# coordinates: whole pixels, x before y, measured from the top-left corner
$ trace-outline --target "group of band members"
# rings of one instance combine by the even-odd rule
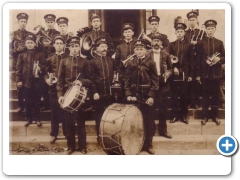
[[[37,37],[32,33],[25,30],[29,17],[25,12],[17,15],[19,29],[12,34],[25,43],[15,48],[12,40],[10,44],[10,53],[14,59],[20,111],[24,108],[24,99],[26,103],[26,127],[36,120],[37,126],[42,126],[40,115],[41,96],[44,100],[44,109],[50,106],[52,115],[50,139],[51,144],[57,140],[59,128],[59,123],[62,123],[63,133],[67,140],[68,154],[72,154],[76,150],[75,143],[75,122],[77,123],[78,149],[82,154],[87,154],[85,122],[88,110],[94,109],[94,118],[96,122],[97,140],[100,144],[99,129],[101,118],[105,109],[111,104],[118,100],[122,103],[133,103],[137,104],[143,115],[145,131],[145,141],[143,147],[149,154],[154,154],[152,140],[155,133],[154,109],[158,108],[159,123],[158,128],[160,136],[168,138],[173,138],[167,131],[167,97],[171,95],[172,116],[171,123],[181,120],[184,124],[189,124],[188,117],[189,93],[190,95],[190,105],[195,106],[199,96],[195,87],[202,87],[202,125],[205,125],[210,117],[219,126],[218,111],[220,102],[220,83],[223,78],[222,71],[222,66],[225,62],[225,52],[223,42],[213,37],[218,23],[214,20],[207,20],[204,24],[206,30],[201,32],[197,25],[198,14],[190,11],[187,15],[189,23],[189,29],[184,23],[178,22],[174,24],[176,40],[170,43],[167,36],[158,32],[160,17],[151,15],[148,20],[152,32],[147,36],[144,32],[138,39],[134,38],[134,25],[130,23],[123,24],[122,29],[123,40],[115,49],[110,35],[106,32],[100,30],[101,18],[98,14],[93,14],[90,18],[92,27],[87,33],[77,32],[83,36],[91,36],[94,42],[95,57],[83,57],[81,53],[81,38],[67,31],[69,20],[65,17],[61,17],[56,20],[56,15],[48,14],[44,16],[48,30],[43,30],[46,36]],[[74,83],[89,89],[89,97],[92,103],[84,108],[79,108],[76,114],[61,109],[61,105],[64,101],[65,91]],[[122,89],[118,92],[118,98],[114,97],[111,88],[115,73],[119,73],[119,81]],[[211,97],[211,115],[208,109],[210,97]],[[54,29],[55,19],[60,31]],[[115,58],[110,57],[115,53]],[[53,77],[57,78],[55,83]]]

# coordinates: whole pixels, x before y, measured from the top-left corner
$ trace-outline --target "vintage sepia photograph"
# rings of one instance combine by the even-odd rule
[[[76,9],[9,9],[9,77],[4,77],[9,79],[9,155],[104,155],[219,155],[216,145],[218,138],[225,134],[225,28],[225,9],[194,9],[195,7],[187,9],[158,9],[154,6],[150,9],[87,9],[83,9]]]

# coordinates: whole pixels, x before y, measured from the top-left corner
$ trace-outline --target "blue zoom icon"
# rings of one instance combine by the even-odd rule
[[[218,140],[216,145],[218,150],[222,155],[227,156],[233,155],[236,151],[238,147],[238,143],[236,139],[232,136],[227,136],[223,135],[225,136],[221,136]]]

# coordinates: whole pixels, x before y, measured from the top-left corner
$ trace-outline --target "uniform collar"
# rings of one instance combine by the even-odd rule
[[[78,55],[75,56],[70,54],[70,57],[73,58],[78,58],[80,56]]]
[[[100,31],[100,28],[96,29],[94,29],[92,30],[96,32]]]
[[[185,41],[183,37],[180,41],[179,39],[176,41],[180,42],[184,42]]]
[[[134,39],[128,40],[124,39],[125,42],[127,43],[131,43],[133,40]]]
[[[195,28],[191,29],[193,28],[189,28],[190,31],[194,31],[198,28],[196,26]]]
[[[61,55],[64,54],[64,51],[62,51],[58,54],[56,52],[56,55]]]

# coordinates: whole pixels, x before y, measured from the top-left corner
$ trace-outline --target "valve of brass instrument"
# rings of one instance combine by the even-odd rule
[[[39,78],[39,73],[41,72],[41,68],[39,66],[39,61],[34,61],[33,70],[33,75],[35,78]]]
[[[114,73],[112,85],[116,87],[122,86],[121,85],[119,79],[119,73],[115,71],[114,72]]]

